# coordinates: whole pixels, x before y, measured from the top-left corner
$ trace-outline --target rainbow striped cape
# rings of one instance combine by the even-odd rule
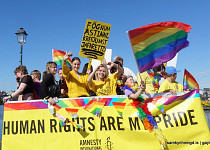
[[[143,72],[158,66],[174,58],[177,53],[183,48],[188,46],[189,42],[187,40],[187,35],[191,28],[191,26],[180,22],[168,21],[170,22],[162,22],[151,24],[131,30],[127,32],[133,52],[140,72]]]
[[[189,90],[194,89],[196,89],[194,88],[199,89],[199,86],[197,82],[193,76],[185,69],[184,73],[183,84],[183,90],[191,89]]]
[[[62,69],[62,64],[63,58],[66,53],[66,52],[60,50],[52,49],[53,60],[57,65],[57,67],[58,71],[61,67]],[[70,58],[66,61],[67,63],[67,64],[71,69],[71,59]]]

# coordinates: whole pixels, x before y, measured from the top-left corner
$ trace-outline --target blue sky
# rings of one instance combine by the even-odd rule
[[[1,25],[0,40],[1,46],[0,65],[1,69],[0,80],[0,90],[16,90],[16,85],[14,71],[15,68],[20,65],[20,46],[17,42],[15,33],[22,26],[28,35],[25,45],[23,47],[23,65],[26,65],[29,73],[33,70],[37,69],[43,72],[47,62],[52,60],[51,49],[67,50],[71,50],[74,56],[78,56],[86,21],[88,19],[96,20],[101,22],[108,23],[112,25],[107,48],[113,49],[112,56],[121,55],[124,59],[124,66],[128,67],[137,74],[137,68],[127,36],[126,31],[134,29],[152,23],[167,21],[179,21],[191,25],[192,29],[188,35],[188,39],[190,43],[189,47],[182,49],[179,53],[177,65],[177,69],[182,71],[178,75],[177,81],[182,82],[185,67],[197,80],[201,88],[210,87],[210,52],[208,48],[210,47],[210,30],[209,26],[210,22],[210,9],[209,11],[210,1],[206,0],[197,1],[187,0],[151,0],[147,1],[137,0],[108,0],[104,1],[94,0],[76,0],[78,1],[62,0],[59,1],[55,0],[0,0],[0,13]],[[82,63],[80,71],[84,64],[90,61],[86,58],[81,58]]]

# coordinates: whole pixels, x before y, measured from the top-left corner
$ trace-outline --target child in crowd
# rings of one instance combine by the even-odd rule
[[[117,81],[123,72],[123,69],[120,65],[110,62],[106,65],[109,65],[111,67],[109,68],[115,67],[117,70],[118,71],[114,73],[109,76],[108,75],[108,71],[107,66],[103,64],[99,65],[89,76],[87,80],[91,90],[93,90],[96,94],[98,96],[113,95],[117,95],[116,91],[117,85]],[[95,74],[96,80],[93,80],[93,77]]]
[[[171,66],[167,67],[166,68],[166,78],[162,83],[160,87],[158,92],[160,93],[165,92],[170,92],[172,94],[176,94],[176,92],[182,92],[183,90],[183,86],[177,82],[174,80],[176,80],[177,74],[179,71],[177,71],[175,67]]]
[[[139,88],[138,86],[134,81],[133,77],[131,76],[126,77],[126,75],[123,79],[124,87],[123,89],[125,94],[128,98],[134,99],[140,101],[144,100],[143,99],[141,96],[141,93],[142,95],[145,91],[145,87],[144,84],[141,84]]]
[[[26,66],[20,65],[20,66],[16,68],[14,72],[16,76],[16,80],[20,79],[20,83],[19,86],[16,91],[9,96],[3,98],[3,102],[6,102],[7,100],[21,95],[21,99],[19,98],[17,99],[21,101],[24,100],[32,100],[33,98],[33,89],[34,89],[33,85],[33,81],[31,77],[31,76],[28,75],[28,72]]]
[[[70,69],[67,64],[66,61],[71,55],[72,57],[72,53],[71,50],[68,54],[67,52],[66,55],[64,55],[62,64],[63,76],[65,79],[68,89],[68,95],[71,99],[71,97],[76,97],[89,96],[88,92],[86,91],[88,90],[87,83],[87,78],[85,74],[79,73],[79,70],[81,62],[79,58],[78,57],[74,57],[72,60],[72,68],[71,72]]]
[[[49,90],[49,88],[54,86],[55,85],[56,85],[55,75],[57,71],[57,64],[55,62],[51,62],[51,61],[47,63],[46,68],[47,73],[44,78],[42,82],[41,83],[41,88],[42,96],[41,96],[44,100],[44,98],[49,100],[47,101],[51,103],[49,104],[54,104],[57,102],[52,98],[55,96],[52,96]],[[53,93],[56,94],[58,93]]]
[[[59,81],[59,85],[61,89],[61,92],[62,96],[60,97],[67,98],[68,96],[68,88],[66,84],[66,82],[63,76],[62,72],[62,68],[60,68],[58,72],[58,75],[60,80]]]
[[[33,70],[30,75],[31,75],[32,79],[34,83],[33,100],[34,99],[41,99],[41,85],[40,81],[41,77],[41,72],[38,70]]]

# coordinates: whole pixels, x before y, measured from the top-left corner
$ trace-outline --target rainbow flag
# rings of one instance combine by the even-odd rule
[[[69,121],[75,128],[80,129],[80,128],[83,129],[85,128],[81,125],[74,122],[70,120]]]
[[[189,90],[193,89],[197,89],[195,88],[199,89],[199,86],[197,82],[193,76],[185,69],[184,73],[183,84],[183,90],[191,89]]]
[[[163,105],[159,105],[157,108],[164,114],[165,114],[164,105],[162,104]]]
[[[106,102],[105,100],[101,100],[99,97],[99,100],[95,99],[91,100],[87,105],[85,105],[84,109],[89,112],[97,116],[98,117],[102,110]]]
[[[191,26],[180,22],[168,21],[170,22],[162,22],[151,24],[131,30],[127,32],[133,52],[138,66],[139,70],[141,73],[147,70],[151,69],[160,65],[174,58],[177,53],[183,48],[188,46],[189,42],[187,40],[187,35],[191,28]]]
[[[77,112],[78,114],[79,109],[65,108],[65,109],[73,118],[77,118],[78,117]]]
[[[69,123],[71,123],[74,127],[78,129],[83,128],[81,129],[85,128],[83,126],[72,121],[68,119],[66,119],[65,122],[61,120],[59,120],[59,122],[61,126],[65,126]]]
[[[166,111],[174,107],[183,102],[187,99],[191,99],[193,98],[200,97],[199,91],[200,90],[197,89],[193,90],[183,95],[179,96],[160,97],[160,96],[157,97],[157,101],[156,99],[154,102],[152,97],[151,100],[146,101],[147,105],[148,106],[150,107],[150,111],[152,115],[152,116],[156,116],[162,113],[162,114],[166,113]]]
[[[59,120],[60,125],[62,126],[66,126],[66,123],[61,120]]]
[[[89,104],[87,103],[91,100],[89,98],[85,98],[83,99],[71,99],[69,100],[71,104],[72,104],[74,108],[79,108],[83,107],[87,104]]]
[[[61,67],[62,69],[62,64],[63,58],[66,53],[66,52],[60,50],[52,49],[53,60],[57,65],[57,67],[58,71]],[[70,58],[66,61],[67,63],[67,64],[71,69],[71,59]]]
[[[112,101],[113,105],[120,116],[122,117],[122,114],[125,107],[126,103],[117,102],[113,102]]]

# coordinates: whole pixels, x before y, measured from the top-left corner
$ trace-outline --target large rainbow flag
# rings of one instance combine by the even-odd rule
[[[127,32],[136,61],[140,72],[143,72],[158,66],[174,58],[177,53],[183,48],[188,46],[189,42],[187,40],[187,35],[191,28],[191,26],[180,22],[168,21],[170,22],[162,22],[151,24],[131,30]]]
[[[61,67],[62,69],[62,64],[63,58],[66,53],[66,52],[60,50],[52,49],[53,60],[57,65],[57,67],[58,71]],[[66,61],[67,63],[67,64],[71,69],[71,59],[70,58]]]
[[[193,76],[185,69],[184,73],[183,84],[183,90],[184,90],[191,89],[189,90],[194,89],[199,89],[199,86],[197,82]]]

